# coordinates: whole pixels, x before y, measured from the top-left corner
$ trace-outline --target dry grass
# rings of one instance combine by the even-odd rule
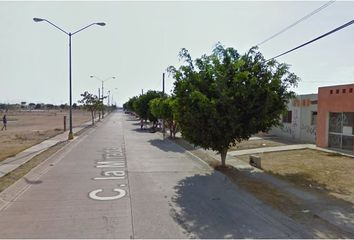
[[[0,178],[0,192],[1,192],[21,178],[28,173],[31,169],[35,167],[52,155],[60,149],[66,144],[66,142],[62,142],[50,148],[45,151],[34,157],[29,161],[24,164],[13,171]]]
[[[223,173],[235,184],[245,191],[250,193],[261,201],[275,209],[277,209],[291,218],[309,228],[312,232],[315,238],[350,238],[352,235],[348,235],[336,226],[321,218],[317,215],[312,213],[303,212],[303,210],[307,208],[306,203],[294,196],[281,191],[270,184],[253,177],[249,174],[238,170],[231,166],[221,167],[220,162],[212,157],[202,149],[193,147],[192,145],[183,139],[179,138],[172,140],[207,163],[214,169]]]
[[[200,158],[212,167],[216,167],[220,165],[220,162],[215,159],[207,154],[204,150],[203,152],[200,148],[196,148],[188,142],[182,138],[174,138],[176,139],[171,139],[171,140],[184,148],[196,156]]]
[[[317,238],[350,238],[337,227],[316,215],[311,213],[303,212],[305,204],[302,200],[295,197],[294,196],[281,191],[274,187],[269,183],[260,180],[238,170],[231,166],[223,167],[220,166],[220,162],[209,155],[202,149],[194,147],[184,139],[179,138],[172,140],[207,163],[213,168],[221,172],[225,175],[234,183],[245,191],[250,193],[258,199],[268,205],[282,212],[291,218],[304,225],[309,227],[309,229],[316,229],[313,234]]]
[[[244,173],[243,173],[231,166],[223,167],[220,166],[215,168],[224,174],[239,187],[255,196],[256,198],[270,206],[281,211],[291,218],[304,225],[309,227],[311,229],[317,229],[314,232],[316,238],[350,238],[341,229],[321,218],[317,215],[312,213],[303,212],[305,203],[301,200],[293,196],[279,190],[268,183],[256,179]]]
[[[64,116],[69,116],[68,111],[51,110],[49,111],[11,111],[7,112],[8,121],[7,130],[5,131],[0,131],[0,161],[12,156],[14,156],[25,149],[30,147],[56,135],[63,132],[63,122]],[[90,121],[90,115],[87,111],[73,110],[73,126],[79,126],[86,122]],[[67,123],[67,129],[69,126]]]
[[[354,203],[354,159],[337,154],[333,154],[314,150],[307,149],[303,150],[298,150],[267,153],[259,154],[262,159],[262,166],[263,170],[306,189],[313,189],[324,192],[341,199]],[[249,155],[238,156],[238,158],[246,162],[249,160]]]
[[[235,146],[230,148],[229,150],[233,151],[235,150],[252,149],[257,148],[270,147],[281,146],[285,145],[285,143],[269,140],[261,139],[263,140],[253,140],[243,141],[239,143]]]

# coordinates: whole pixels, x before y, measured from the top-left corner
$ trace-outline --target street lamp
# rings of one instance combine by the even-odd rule
[[[107,25],[103,22],[99,22],[90,24],[72,33],[64,30],[46,19],[38,18],[34,18],[32,19],[36,22],[41,22],[43,21],[48,23],[64,33],[68,36],[69,36],[69,106],[70,104],[69,110],[70,108],[69,115],[69,124],[70,128],[68,138],[69,140],[73,139],[72,124],[72,78],[71,59],[71,37],[75,34],[91,26],[96,25],[100,26],[104,26]]]
[[[94,75],[91,75],[90,78],[94,78],[100,81],[101,81],[102,85],[101,92],[102,103],[103,105],[104,93],[104,89],[103,85],[105,81],[112,79],[113,79],[117,78],[115,76],[109,77],[103,80],[100,78]],[[104,118],[104,112],[102,108],[102,118]]]
[[[117,104],[115,100],[114,102],[115,99],[113,97],[114,94],[117,94],[118,96],[118,91],[117,93],[118,88],[114,88],[114,91],[112,92],[111,101],[111,105],[114,104],[117,108]]]

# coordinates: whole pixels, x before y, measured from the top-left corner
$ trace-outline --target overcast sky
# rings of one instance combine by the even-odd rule
[[[46,18],[68,32],[73,32],[93,22],[106,22],[106,26],[102,27],[95,25],[73,36],[72,53],[73,103],[80,99],[80,93],[87,91],[97,94],[101,83],[89,75],[94,75],[102,79],[116,75],[116,79],[107,80],[104,85],[105,92],[109,89],[113,95],[114,101],[121,105],[131,97],[149,89],[161,90],[162,74],[169,65],[179,66],[178,53],[181,48],[188,48],[193,58],[199,57],[203,54],[210,54],[217,41],[228,47],[233,47],[242,53],[324,4],[327,1],[283,1],[273,2],[269,1],[187,2],[162,1],[158,2],[97,2],[70,2],[66,1],[48,2],[28,2],[0,2],[0,102],[15,103],[22,101],[60,104],[68,102],[69,97],[68,63],[68,36],[45,22],[34,23],[33,17]],[[277,59],[291,65],[291,71],[295,72],[302,80],[294,91],[299,94],[316,93],[318,87],[323,86],[350,83],[354,83],[354,24],[314,43]],[[354,19],[354,2],[344,1],[337,1],[315,15],[261,46],[260,50],[266,58],[270,58],[316,37]],[[173,78],[166,78],[166,89],[169,93],[173,86]]]

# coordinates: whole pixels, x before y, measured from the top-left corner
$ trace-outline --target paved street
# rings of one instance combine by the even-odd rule
[[[207,165],[170,141],[162,141],[160,135],[141,131],[138,121],[130,121],[128,116],[118,112],[110,115],[100,126],[88,131],[72,142],[61,151],[26,177],[27,186],[16,184],[6,191],[4,200],[9,202],[0,206],[0,238],[312,238],[316,230],[310,231],[292,221],[284,215],[266,206],[234,185],[223,175],[210,169]]]

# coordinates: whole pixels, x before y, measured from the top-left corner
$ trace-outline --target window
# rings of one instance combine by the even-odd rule
[[[287,113],[284,113],[283,116],[282,122],[285,123],[291,123],[292,121],[292,111],[287,111]]]
[[[333,90],[330,90],[330,94],[333,94]]]
[[[351,93],[353,93],[353,88],[350,88],[349,91]]]
[[[313,111],[315,112],[311,112],[311,125],[316,125],[317,121],[317,111]]]
[[[336,89],[336,94],[339,94],[339,89]]]
[[[342,93],[346,93],[346,89],[342,89]]]

